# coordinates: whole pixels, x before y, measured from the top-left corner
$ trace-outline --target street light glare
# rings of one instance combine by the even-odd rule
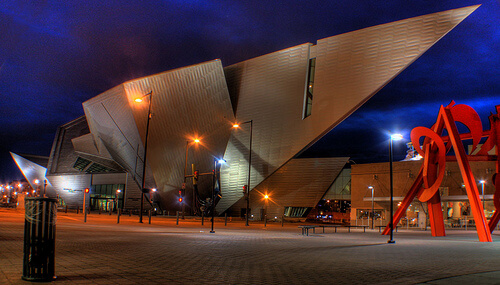
[[[35,184],[39,184],[41,182],[37,179],[35,179],[34,182]]]
[[[373,189],[374,187],[373,186],[369,186],[368,189]]]
[[[479,183],[484,184],[487,182],[485,180],[481,180],[480,182],[479,180]]]
[[[226,160],[222,159],[219,159],[218,162],[220,164],[226,163]]]
[[[233,124],[233,128],[238,128],[239,126],[239,124]]]
[[[196,143],[199,143],[201,141],[198,139],[194,139],[195,144]]]
[[[392,140],[399,140],[403,139],[403,138],[402,134],[392,134],[391,137]]]
[[[141,98],[136,98],[134,101],[137,103],[140,103],[144,100]]]
[[[269,197],[267,194],[263,197],[266,199],[270,198]]]

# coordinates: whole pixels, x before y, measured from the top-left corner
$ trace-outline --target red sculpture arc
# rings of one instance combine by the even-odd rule
[[[457,105],[453,101],[447,106],[441,106],[436,122],[431,128],[419,127],[414,128],[411,133],[411,140],[417,151],[424,158],[423,164],[415,181],[395,213],[393,219],[395,225],[399,222],[416,196],[422,202],[427,202],[432,236],[445,236],[445,229],[441,203],[441,198],[438,190],[444,177],[446,161],[457,161],[464,183],[474,220],[476,225],[479,241],[484,242],[492,242],[491,234],[500,220],[500,162],[499,158],[500,140],[500,105],[496,107],[497,114],[489,115],[490,130],[483,131],[480,117],[471,106],[461,104]],[[496,171],[492,178],[495,186],[494,200],[495,212],[487,225],[476,182],[470,166],[469,161],[496,161]],[[482,138],[487,138],[476,155],[467,155],[462,140],[473,140],[472,150],[476,149]],[[459,134],[456,122],[462,123],[469,129],[469,133]],[[388,224],[382,234],[387,235],[390,231],[390,224]],[[495,155],[487,154],[495,147]],[[452,148],[454,155],[446,155]],[[443,135],[444,130],[448,132],[448,136]],[[423,145],[419,142],[424,136]]]

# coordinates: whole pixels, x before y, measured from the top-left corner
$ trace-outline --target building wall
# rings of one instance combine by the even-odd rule
[[[389,163],[375,163],[373,164],[363,164],[353,165],[351,171],[351,185],[352,189],[351,198],[351,220],[354,221],[358,210],[371,210],[371,191],[367,188],[372,185],[374,189],[375,210],[380,209],[385,213],[384,219],[389,217],[389,209],[390,205],[389,200],[390,194]],[[398,204],[404,197],[415,180],[423,161],[401,161],[393,163],[394,195],[394,209],[396,209]],[[446,162],[445,175],[441,187],[443,207],[448,208],[444,204],[452,201],[467,202],[466,189],[462,187],[463,181],[457,162]],[[492,201],[495,189],[492,182],[492,176],[495,170],[495,162],[491,161],[485,162],[471,161],[470,164],[478,186],[480,197],[481,195],[481,189],[480,180],[486,180],[485,189],[486,205],[487,213],[492,213],[494,209]],[[413,206],[420,205],[417,197]]]

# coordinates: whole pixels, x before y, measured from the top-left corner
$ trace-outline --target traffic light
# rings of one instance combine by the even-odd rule
[[[193,185],[196,185],[198,180],[199,175],[199,171],[195,170],[197,171],[194,171],[193,180]]]
[[[183,202],[183,198],[185,193],[185,190],[184,189],[180,189],[178,193],[179,193],[179,195],[178,199],[179,203],[182,203]]]
[[[243,185],[243,194],[245,194],[246,196],[247,192],[247,185]]]
[[[85,193],[89,193],[89,188],[85,188]]]

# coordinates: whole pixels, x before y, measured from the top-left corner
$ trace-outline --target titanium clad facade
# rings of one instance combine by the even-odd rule
[[[146,186],[150,188],[157,187],[164,203],[173,202],[174,208],[176,200],[175,195],[181,187],[184,180],[184,171],[186,143],[198,138],[202,141],[198,147],[189,143],[188,164],[194,163],[201,172],[210,172],[213,168],[213,157],[222,157],[226,147],[234,117],[220,59],[175,70],[127,82],[83,103],[92,134],[100,152],[105,150],[131,174],[140,186],[142,178],[144,146],[149,104],[151,103],[152,116],[150,121],[148,143],[148,166]],[[211,179],[199,178],[200,189],[208,190]],[[134,100],[138,98],[144,99],[139,104]]]
[[[253,119],[252,148],[252,164],[250,190],[255,187],[284,163],[295,155],[300,149],[298,143],[301,139],[302,112],[309,56],[310,43],[298,46],[266,55],[240,63],[225,68],[228,84],[232,99],[236,112],[236,120],[240,123]],[[217,206],[218,212],[223,212],[243,196],[242,187],[247,184],[250,132],[250,124],[244,124],[232,132],[224,157],[227,162],[221,169],[221,183],[223,191],[223,197]]]
[[[123,85],[118,86],[99,95],[83,103],[83,106],[93,138],[99,154],[106,156],[108,153],[119,165],[125,169],[138,181],[142,181],[142,169],[143,165],[142,161],[143,153],[142,141],[141,141]],[[153,179],[148,177],[150,181]]]
[[[311,124],[320,131],[325,133],[329,131],[352,113],[387,84],[475,10],[480,6],[476,5],[417,17],[372,27],[319,40],[315,46],[316,68],[316,76],[312,111],[313,115],[321,113],[321,118],[311,116]]]
[[[33,189],[39,189],[39,184],[42,188],[45,178],[46,180],[45,174],[46,176],[47,168],[36,163],[20,155],[10,152],[13,159],[23,174],[23,175],[32,188]],[[54,191],[49,183],[47,186],[47,193],[54,196],[56,195],[55,191]],[[37,185],[33,182],[37,179],[41,182]]]
[[[225,68],[236,118],[240,122],[253,120],[252,164],[250,190],[254,188],[286,162],[310,146],[351,114],[449,31],[475,10],[479,6],[473,6],[418,17],[373,27],[319,40],[317,45],[304,44],[236,64]],[[249,148],[248,125],[246,131],[233,132],[225,155],[228,165],[223,167],[221,175],[224,197],[217,207],[219,212],[223,212],[243,196],[242,186],[247,184]],[[315,62],[314,91],[311,114],[304,119],[305,94],[307,90],[309,63],[314,58]]]
[[[54,140],[47,168],[47,175],[60,174],[77,174],[80,172],[73,167],[78,157],[73,148],[72,139],[90,133],[86,118],[83,116],[59,127]]]
[[[261,183],[250,193],[250,205],[251,213],[255,219],[260,219],[266,208],[266,202],[263,195],[270,195],[267,204],[267,214],[269,219],[282,216],[286,207],[315,207],[318,202],[323,196],[325,192],[342,170],[348,160],[347,156],[339,158],[307,158],[293,159],[289,161]],[[244,197],[243,197],[228,210],[233,215],[240,215],[240,209],[247,207]]]
[[[153,115],[150,122],[148,144],[148,163],[151,167],[157,187],[163,200],[163,204],[170,202],[169,208],[177,206],[177,192],[181,187],[184,180],[184,172],[186,148],[188,145],[187,174],[191,174],[191,164],[195,164],[200,173],[210,173],[214,167],[214,159],[222,158],[229,138],[234,117],[222,65],[219,59],[208,62],[174,70],[132,81],[126,82],[124,86],[139,132],[144,141],[146,128],[149,97],[138,105],[134,100],[152,91],[152,111]],[[210,196],[212,180],[211,176],[203,176],[199,178],[198,183],[203,199]],[[186,193],[191,194],[192,183],[188,180]],[[195,138],[201,139],[199,146],[192,143]]]

